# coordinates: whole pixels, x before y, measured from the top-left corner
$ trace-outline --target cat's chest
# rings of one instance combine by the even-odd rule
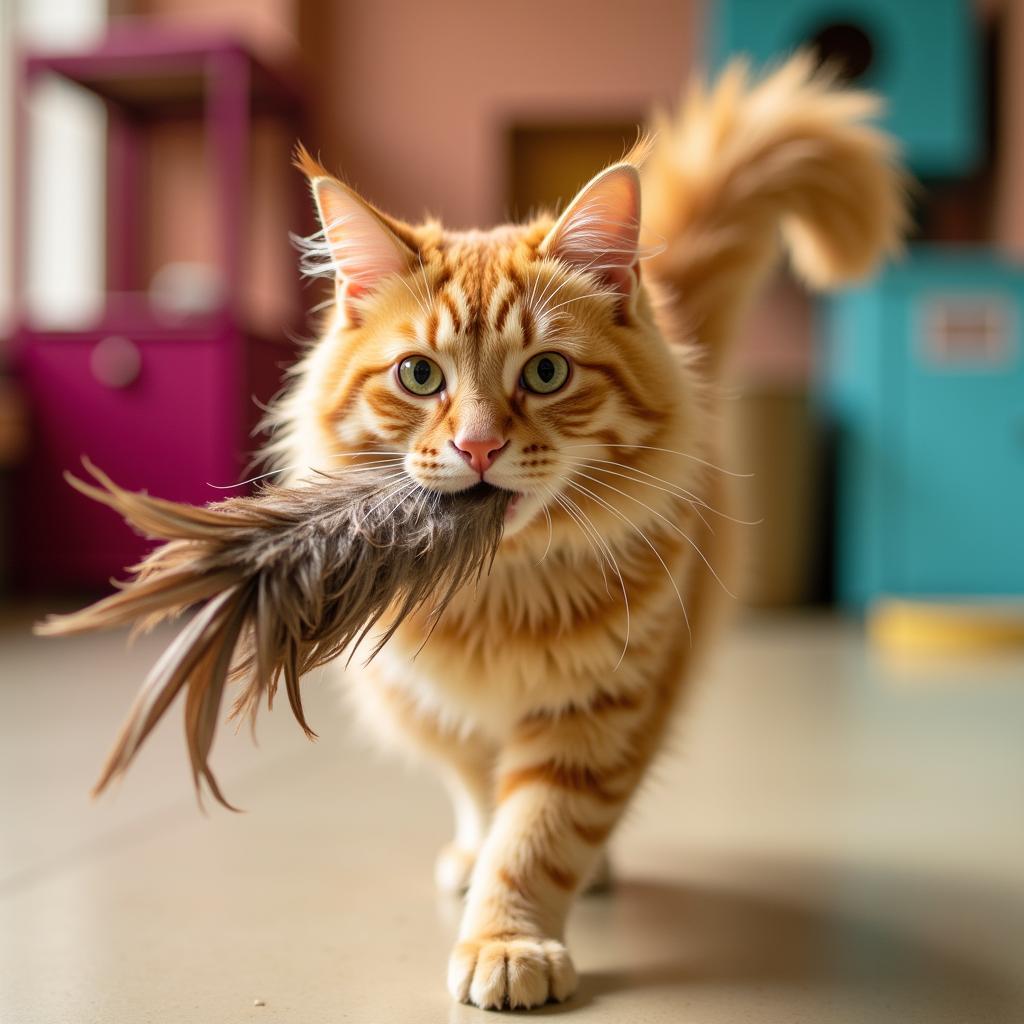
[[[667,577],[628,580],[629,601],[598,569],[584,564],[571,568],[555,565],[548,573],[532,572],[525,565],[484,580],[475,588],[468,588],[434,627],[425,614],[405,622],[371,669],[385,685],[396,686],[434,715],[477,728],[499,738],[522,717],[539,709],[552,710],[589,701],[598,691],[641,686],[651,653],[660,648],[669,632],[683,625],[674,621]]]

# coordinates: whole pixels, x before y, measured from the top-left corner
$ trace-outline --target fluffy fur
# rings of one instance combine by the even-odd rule
[[[450,232],[434,221],[412,226],[380,214],[302,153],[325,230],[305,245],[308,267],[335,276],[335,299],[320,339],[295,371],[293,385],[277,411],[273,455],[282,466],[324,468],[346,461],[346,451],[385,451],[399,454],[413,493],[458,490],[478,479],[456,448],[461,437],[489,438],[504,445],[484,479],[519,494],[491,572],[478,591],[457,594],[421,653],[422,625],[407,619],[373,665],[347,675],[346,686],[366,728],[397,748],[432,760],[451,793],[456,816],[455,839],[440,853],[436,875],[443,888],[469,889],[459,938],[450,958],[448,982],[454,998],[484,1007],[529,1007],[572,994],[576,975],[563,939],[566,915],[654,755],[704,637],[725,530],[711,396],[721,358],[753,293],[786,248],[798,273],[816,288],[863,276],[898,246],[905,221],[905,182],[890,140],[864,122],[878,108],[871,96],[840,90],[800,57],[757,84],[736,66],[710,91],[695,87],[676,115],[662,116],[642,170],[627,160],[596,177],[561,215],[486,231]],[[572,362],[570,383],[552,396],[530,394],[518,382],[527,359],[554,350]],[[427,399],[404,393],[393,367],[410,353],[436,361],[447,387]],[[646,244],[663,250],[641,263]]]
[[[203,605],[156,664],[144,684],[94,789],[97,794],[127,769],[142,744],[181,690],[186,690],[185,716],[186,734],[196,788],[203,779],[216,799],[229,807],[208,764],[229,672],[246,681],[232,715],[248,714],[253,722],[264,694],[269,705],[283,676],[291,709],[307,736],[314,736],[303,713],[299,683],[301,675],[351,650],[386,615],[388,620],[368,655],[373,658],[404,618],[429,602],[429,615],[436,619],[457,589],[481,575],[496,551],[510,494],[487,486],[440,496],[436,500],[395,503],[376,465],[364,467],[365,476],[320,477],[293,488],[266,487],[254,498],[233,498],[201,509],[123,490],[87,461],[98,488],[68,476],[74,488],[116,510],[144,535],[166,541],[135,567],[135,578],[110,596],[75,614],[50,617],[36,628],[42,635],[66,635],[126,625],[147,629],[196,605]]]
[[[668,244],[649,263],[653,277],[672,286],[687,332],[708,349],[709,372],[713,372],[757,288],[778,261],[783,245],[797,274],[811,287],[820,290],[870,276],[882,257],[899,254],[909,222],[906,197],[910,179],[898,168],[896,142],[868,122],[881,112],[881,99],[866,92],[837,88],[828,72],[815,72],[811,57],[801,54],[761,81],[753,83],[745,63],[732,63],[711,91],[698,82],[689,90],[677,114],[660,113],[652,120],[657,139],[644,168],[645,228]]]
[[[628,159],[597,176],[561,214],[485,231],[452,232],[433,221],[411,226],[382,214],[301,152],[324,230],[304,244],[306,268],[335,278],[334,298],[320,338],[293,372],[292,384],[273,417],[276,434],[269,453],[281,472],[298,480],[313,470],[343,473],[371,452],[395,460],[394,501],[463,491],[484,480],[515,495],[489,576],[455,595],[421,651],[428,615],[422,608],[401,621],[376,661],[346,674],[346,687],[367,730],[434,763],[452,796],[456,836],[438,858],[437,879],[444,888],[468,890],[460,934],[449,961],[448,984],[454,998],[483,1007],[529,1007],[570,996],[577,978],[564,938],[566,916],[659,746],[707,628],[726,522],[711,397],[718,367],[744,307],[786,247],[798,272],[813,286],[827,286],[868,273],[881,257],[896,250],[904,222],[904,183],[889,140],[863,122],[877,109],[871,97],[838,89],[801,57],[754,85],[741,67],[730,70],[711,92],[695,88],[677,115],[663,117],[643,169]],[[522,382],[528,360],[554,351],[572,366],[565,386],[550,394],[535,394]],[[445,380],[440,391],[421,397],[403,387],[397,368],[406,357],[431,360]],[[641,263],[647,242],[663,250]]]

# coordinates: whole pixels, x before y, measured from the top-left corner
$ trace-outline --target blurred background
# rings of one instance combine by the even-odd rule
[[[643,0],[635,6],[524,2],[498,16],[487,4],[203,0],[9,0],[3,7],[0,131],[5,136],[0,182],[0,511],[4,512],[3,580],[15,593],[98,587],[141,550],[128,530],[66,488],[59,474],[86,453],[125,485],[184,500],[209,501],[239,478],[257,442],[249,434],[311,322],[305,313],[322,295],[300,286],[287,233],[311,228],[307,198],[288,155],[298,137],[382,208],[408,219],[434,212],[453,226],[488,225],[567,198],[596,170],[621,155],[653,106],[674,102],[691,72],[712,72],[737,52],[764,66],[803,44],[887,98],[887,119],[919,181],[913,255],[868,287],[834,300],[814,301],[782,273],[753,313],[733,370],[729,404],[737,467],[756,474],[738,497],[765,528],[749,532],[740,589],[746,603],[775,606],[836,601],[859,610],[883,594],[1019,594],[1024,586],[1024,560],[1013,513],[1023,504],[1024,417],[1019,334],[1024,243],[1024,12],[1010,2],[879,2]]]
[[[523,0],[513,5],[447,0],[0,0],[0,673],[8,712],[0,743],[5,831],[0,885],[15,935],[46,913],[79,940],[40,938],[0,948],[22,971],[0,994],[0,1021],[55,1019],[30,1008],[61,1009],[60,995],[41,996],[42,949],[64,964],[89,1013],[65,1019],[131,1020],[107,989],[152,982],[129,937],[156,927],[193,950],[173,977],[198,977],[209,1008],[222,996],[194,930],[212,906],[250,922],[253,961],[269,923],[246,917],[245,891],[155,898],[140,894],[169,858],[146,838],[173,833],[193,870],[281,836],[313,827],[275,787],[236,750],[223,774],[268,807],[264,824],[194,833],[182,750],[167,739],[111,812],[72,811],[154,646],[121,656],[120,637],[46,645],[28,638],[31,614],[102,590],[144,547],[113,515],[72,493],[60,477],[86,454],[124,486],[198,503],[233,494],[259,439],[252,433],[324,294],[300,282],[288,234],[313,229],[307,193],[289,158],[297,138],[382,209],[409,219],[435,213],[453,227],[486,226],[562,200],[632,143],[652,106],[674,103],[691,74],[713,72],[738,53],[766,66],[804,45],[886,99],[886,119],[918,181],[909,254],[860,288],[815,299],[781,271],[751,315],[726,386],[731,468],[751,474],[737,486],[744,545],[734,584],[743,613],[694,712],[692,760],[665,768],[675,798],[625,831],[623,903],[586,911],[591,937],[622,919],[668,943],[665,915],[695,916],[718,938],[705,981],[707,1019],[1005,1021],[1024,1019],[1020,966],[1024,961],[1024,316],[1024,3],[1005,0]],[[588,1011],[623,1018],[620,989],[678,1002],[693,997],[694,949],[657,968],[641,957],[616,983],[613,963],[590,990]],[[266,756],[310,794],[362,777],[357,754],[300,755],[274,731]],[[265,853],[249,869],[288,906],[317,904],[317,868],[301,883]],[[381,807],[411,814],[408,795],[384,777],[367,785],[382,803],[366,825],[394,847]],[[53,885],[85,863],[91,892],[114,893],[124,920]],[[432,789],[412,790],[425,817],[422,861],[396,866],[419,879],[443,811]],[[182,1009],[168,981],[130,1005]],[[401,928],[437,928],[421,896]],[[351,849],[367,891],[387,901],[384,884]],[[247,994],[264,984],[237,961],[227,972]],[[276,924],[300,944],[305,924],[282,909]],[[344,1003],[362,988],[355,974],[330,990]],[[341,840],[327,825],[307,841],[333,849]],[[137,852],[136,873],[99,849]],[[363,1019],[393,1019],[372,1000]],[[78,953],[92,942],[103,970]]]

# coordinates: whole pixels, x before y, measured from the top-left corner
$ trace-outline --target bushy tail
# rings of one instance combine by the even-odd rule
[[[809,55],[799,55],[759,82],[752,83],[745,63],[732,63],[710,91],[699,85],[689,90],[677,114],[656,116],[650,153],[642,169],[645,229],[653,240],[664,239],[666,248],[644,266],[670,289],[684,328],[708,349],[714,363],[736,329],[738,317],[782,254],[783,242],[796,272],[811,288],[825,288],[868,276],[882,258],[899,251],[907,223],[907,176],[898,163],[895,141],[867,122],[880,111],[881,102],[869,93],[840,88],[830,74],[816,70]]]

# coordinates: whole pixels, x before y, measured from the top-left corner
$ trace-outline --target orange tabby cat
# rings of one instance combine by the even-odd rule
[[[450,232],[434,221],[408,226],[374,209],[302,152],[324,231],[307,244],[307,271],[333,274],[337,298],[322,338],[296,369],[293,387],[278,409],[273,453],[299,480],[310,467],[371,466],[392,470],[382,502],[431,501],[431,494],[487,483],[516,493],[490,576],[459,594],[425,644],[424,618],[406,622],[376,662],[347,681],[368,727],[403,750],[413,749],[435,763],[455,803],[456,833],[436,863],[438,884],[468,891],[462,925],[449,965],[448,984],[454,998],[483,1007],[530,1007],[572,995],[577,976],[562,937],[573,896],[599,867],[602,849],[657,749],[706,626],[714,575],[721,491],[709,386],[744,308],[786,244],[795,270],[815,288],[862,276],[898,246],[905,219],[903,182],[887,138],[862,122],[877,111],[872,97],[835,88],[800,57],[755,86],[737,66],[709,93],[695,88],[678,118],[660,123],[641,170],[628,159],[594,177],[562,214],[482,231]]]

